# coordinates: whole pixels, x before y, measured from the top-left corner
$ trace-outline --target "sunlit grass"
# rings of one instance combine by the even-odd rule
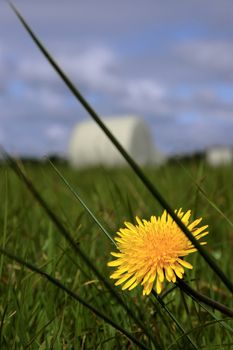
[[[2,320],[1,337],[1,347],[23,349],[27,348],[38,349],[48,348],[53,345],[55,349],[99,348],[107,349],[126,348],[129,340],[74,300],[39,276],[5,257],[1,256],[2,267],[1,280],[1,316]],[[1,246],[45,270],[98,309],[105,313],[147,345],[151,347],[139,328],[114,299],[103,285],[70,247],[28,192],[8,167],[2,166],[0,170],[0,193],[1,201],[0,220],[2,233],[1,238]],[[123,221],[133,221],[132,216],[149,217],[154,214],[161,214],[161,210],[129,169],[107,170],[99,168],[76,172],[65,165],[57,166],[70,183],[82,196],[88,205],[111,235],[114,236],[117,229],[122,226]],[[75,240],[90,258],[101,273],[108,278],[110,271],[106,266],[112,246],[111,242],[86,213],[49,164],[37,165],[25,165],[25,171],[61,221],[69,230]],[[163,192],[174,206],[186,206],[196,210],[195,215],[203,215],[210,226],[210,235],[208,235],[208,248],[214,255],[227,275],[232,278],[231,260],[232,240],[232,229],[226,220],[219,215],[199,193],[182,168],[177,165],[168,165],[157,169],[147,169],[146,172]],[[182,293],[177,288],[169,292],[169,285],[165,290],[164,302],[172,313],[182,324],[199,346],[230,343],[233,335],[226,326],[222,326],[207,312]],[[161,348],[177,348],[178,344],[193,348],[154,298],[141,297],[142,290],[138,288],[131,292],[121,292],[122,297],[135,312],[154,335]],[[233,212],[231,191],[229,191],[233,169],[229,168],[210,169],[204,168],[199,179],[200,165],[194,163],[186,167],[196,180],[200,182],[211,200],[232,220]],[[189,260],[195,267],[193,271],[188,272],[187,277],[193,287],[232,308],[231,295],[197,253]],[[220,319],[225,317],[216,310],[214,315]],[[233,323],[226,321],[229,326]]]

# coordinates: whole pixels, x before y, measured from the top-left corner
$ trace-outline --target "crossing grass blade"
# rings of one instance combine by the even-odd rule
[[[106,315],[101,312],[90,304],[88,303],[76,293],[75,293],[68,288],[57,279],[53,277],[52,276],[41,269],[32,264],[13,254],[9,252],[4,249],[0,248],[0,252],[1,254],[6,256],[10,259],[18,263],[23,266],[47,279],[48,281],[58,288],[62,290],[71,297],[83,305],[95,314],[117,330],[121,332],[123,334],[141,349],[147,350],[148,348],[137,339],[129,332],[123,328],[118,324],[111,319]]]
[[[3,238],[2,243],[3,247],[5,247],[7,239],[7,230],[8,212],[8,205],[9,207],[8,198],[8,185],[7,174],[7,170],[5,173],[5,191],[6,195],[4,211],[4,217],[3,234]],[[0,260],[0,279],[2,276],[3,258],[4,257],[1,257]]]
[[[228,318],[221,319],[218,317],[212,312],[195,297],[190,293],[189,294],[187,293],[188,296],[203,309],[214,319],[216,323],[219,323],[219,325],[228,331],[232,334],[233,334],[233,328],[228,325],[225,321],[230,320],[232,321],[232,318],[233,316],[229,315],[227,315],[232,317]]]
[[[53,163],[54,162],[49,161],[54,170],[57,174],[74,196],[79,202],[83,207],[88,214],[92,219],[99,227],[102,231],[112,243],[116,246],[116,244],[113,238],[112,238],[110,234],[104,227],[93,213],[89,208],[81,197],[78,193],[76,189],[75,191],[74,189],[69,183],[66,179],[61,173],[58,169]]]
[[[204,326],[202,325],[197,326],[183,334],[178,337],[177,336],[176,342],[180,341],[181,339],[197,330],[200,330],[209,326],[216,324],[222,324],[220,323],[224,321],[220,319],[218,320],[214,320],[207,322]],[[219,344],[219,346],[217,345],[213,345],[214,348],[222,349],[224,345],[225,346],[226,346],[230,349],[228,346],[229,346],[233,345],[233,343],[225,343],[223,344]],[[172,349],[176,344],[177,343],[173,343],[166,349],[168,350]],[[208,349],[212,348],[211,347],[210,343],[208,346]],[[203,346],[200,348],[204,348],[207,346]],[[223,319],[226,320],[231,320],[230,318],[228,319]],[[198,349],[200,349],[199,347]]]
[[[115,146],[148,190],[160,204],[169,214],[181,229],[194,246],[212,269],[218,276],[228,289],[233,293],[233,283],[226,275],[206,249],[199,243],[184,224],[178,217],[167,201],[160,193],[153,183],[152,183],[139,166],[134,160],[126,151],[119,142],[102,121],[98,114],[94,110],[59,66],[34,33],[30,27],[16,8],[9,0],[8,2],[10,6],[34,42],[61,78],[68,88],[103,131]]]
[[[8,305],[5,305],[1,318],[0,327],[0,347],[2,343],[2,336],[4,324],[5,319],[8,307]]]
[[[184,329],[183,327],[173,314],[170,311],[164,302],[154,290],[152,288],[152,293],[161,306],[163,308],[170,318],[176,325],[178,329],[182,332],[183,336],[187,338],[187,339],[194,349],[198,350],[198,348],[194,341],[193,341],[189,335]]]
[[[186,168],[180,161],[177,161],[177,162],[181,168],[182,168],[192,181],[195,185],[200,194],[202,195],[212,208],[214,208],[226,221],[230,226],[232,229],[233,227],[233,223],[225,213],[211,200],[206,192],[200,184],[195,180],[191,174]]]
[[[195,290],[188,284],[181,279],[177,278],[177,280],[176,284],[187,294],[194,297],[195,298],[201,302],[202,302],[207,305],[213,307],[211,308],[215,309],[228,316],[233,317],[233,310],[222,304],[210,298]]]

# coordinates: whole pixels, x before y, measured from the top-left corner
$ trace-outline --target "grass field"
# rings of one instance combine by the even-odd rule
[[[189,339],[200,349],[233,349],[233,321],[219,312],[195,302],[172,284],[167,283],[161,297],[167,310],[163,308],[154,295],[143,297],[141,285],[132,291],[121,291],[121,287],[113,287],[136,316],[135,321],[65,240],[23,184],[7,166],[3,165],[0,168],[0,231],[1,247],[32,263],[60,281],[67,287],[103,313],[130,333],[149,349],[194,349]],[[2,255],[0,255],[0,349],[133,349],[138,347],[121,332],[110,325],[39,274]],[[208,248],[229,278],[233,279],[232,264],[233,232],[232,228],[225,218],[214,209],[210,201],[219,207],[228,218],[233,222],[233,193],[232,189],[233,167],[226,167],[211,169],[201,162],[190,162],[185,165],[185,169],[177,163],[166,165],[160,168],[145,168],[147,174],[173,208],[192,209],[194,217],[203,216],[205,225],[209,223]],[[144,218],[163,213],[161,208],[129,169],[108,170],[100,168],[77,171],[71,169],[65,164],[56,165],[72,187],[77,190],[88,206],[112,236],[127,221],[135,222],[135,215]],[[113,284],[109,277],[112,270],[106,266],[113,248],[112,244],[90,217],[48,163],[30,165],[26,163],[21,165],[27,175],[66,228],[100,273]],[[230,293],[203,260],[198,253],[193,253],[186,259],[194,265],[193,271],[188,271],[185,278],[193,288],[229,307],[233,307],[232,297]],[[171,312],[183,328],[184,334],[170,317],[167,311]],[[202,196],[195,183],[196,181],[206,192],[208,200]],[[151,340],[146,336],[145,329],[151,334]],[[143,323],[144,331],[136,321]]]

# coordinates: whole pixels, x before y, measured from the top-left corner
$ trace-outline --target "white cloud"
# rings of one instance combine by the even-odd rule
[[[165,89],[159,83],[152,79],[146,78],[140,78],[128,76],[124,76],[121,72],[121,57],[108,47],[97,46],[91,47],[82,52],[78,51],[70,55],[61,54],[57,53],[56,58],[60,65],[72,80],[77,82],[78,86],[83,86],[90,91],[97,93],[116,96],[118,103],[124,106],[139,108],[142,111],[149,110],[142,107],[146,105],[151,109],[155,102],[165,96]],[[40,57],[29,60],[20,60],[16,65],[16,76],[25,81],[26,87],[24,93],[24,97],[26,102],[38,101],[45,108],[51,111],[58,109],[63,109],[65,100],[64,89],[59,94],[56,87],[60,85],[63,88],[63,84],[58,78],[56,73],[45,60]]]
[[[127,79],[123,85],[124,87],[124,95],[125,105],[133,109],[137,109],[142,112],[148,112],[155,111],[159,107],[158,104],[161,104],[162,99],[166,96],[166,92],[165,88],[160,85],[156,82],[152,80],[148,79]]]
[[[208,76],[211,74],[219,80],[224,80],[227,82],[233,82],[232,56],[233,58],[233,45],[232,41],[220,40],[216,40],[210,39],[208,40],[202,40],[188,41],[182,44],[177,47],[177,52],[191,67],[197,71],[200,69],[202,74],[208,74]]]
[[[140,78],[128,76],[124,76],[121,71],[122,58],[113,51],[106,47],[100,46],[94,48],[90,48],[75,57],[63,56],[60,61],[67,67],[71,77],[75,77],[79,83],[80,81],[91,90],[108,95],[113,95],[118,99],[118,103],[124,106],[138,108],[143,111],[147,110],[144,106],[149,105],[151,111],[151,105],[155,103],[158,100],[165,96],[165,90],[159,83],[152,79],[146,78]]]
[[[107,89],[111,91],[117,90],[119,87],[119,83],[118,78],[114,70],[118,67],[119,63],[119,57],[110,48],[101,45],[87,48],[85,51],[79,51],[75,53],[71,56],[65,55],[58,55],[60,64],[65,67],[71,77],[78,81],[83,83],[91,89],[102,91],[102,90],[106,91]]]
[[[26,103],[33,105],[33,104],[45,112],[49,112],[52,114],[56,115],[56,116],[62,112],[63,114],[67,109],[67,105],[66,100],[67,96],[63,93],[63,94],[57,91],[55,91],[50,87],[46,85],[45,86],[41,86],[40,89],[31,87],[30,89],[28,86],[27,91],[24,92],[24,98]]]
[[[15,62],[16,70],[16,74],[22,79],[28,81],[33,81],[50,83],[57,79],[55,71],[53,69],[49,63],[42,57],[41,56],[37,57],[38,56],[32,57],[30,54],[29,57],[25,57]]]

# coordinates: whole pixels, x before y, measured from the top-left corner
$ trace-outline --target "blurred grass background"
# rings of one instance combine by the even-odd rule
[[[4,257],[0,255],[0,323],[0,343],[2,349],[128,349],[135,348],[127,338],[42,278]],[[29,193],[6,165],[2,164],[0,168],[0,214],[1,246],[42,268],[58,279],[93,305],[134,334],[143,342],[147,341],[138,327],[125,313],[108,292],[71,249]],[[171,162],[159,168],[145,168],[146,173],[173,208],[192,209],[194,217],[203,217],[203,224],[209,224],[209,232],[207,249],[213,254],[228,277],[232,280],[232,258],[233,236],[232,228],[199,192],[195,183],[188,174],[206,191],[209,200],[213,201],[232,222],[233,220],[233,197],[232,188],[233,166],[210,168],[202,161],[185,162],[185,169],[177,162]],[[97,217],[113,236],[125,221],[134,221],[136,215],[142,218],[148,218],[152,215],[160,215],[162,210],[129,168],[112,169],[96,168],[76,171],[72,169],[65,163],[56,163],[58,168],[73,188],[77,190]],[[37,163],[23,162],[21,166],[56,214],[102,274],[108,279],[110,270],[106,265],[114,248],[112,244],[89,217],[52,168],[48,162]],[[166,284],[163,299],[169,309],[185,327],[200,348],[220,348],[229,349],[233,348],[232,331],[218,322],[205,310],[182,293],[176,288],[170,292],[172,285]],[[151,330],[161,347],[165,349],[192,348],[189,343],[152,297],[141,297],[141,286],[130,292],[122,292],[120,287],[116,287],[129,306],[135,310],[145,325]],[[194,270],[188,272],[186,278],[194,288],[229,307],[233,307],[232,296],[198,254],[194,253],[187,258],[194,266]],[[228,325],[233,327],[233,323],[218,312],[213,311],[218,319],[225,318]]]

